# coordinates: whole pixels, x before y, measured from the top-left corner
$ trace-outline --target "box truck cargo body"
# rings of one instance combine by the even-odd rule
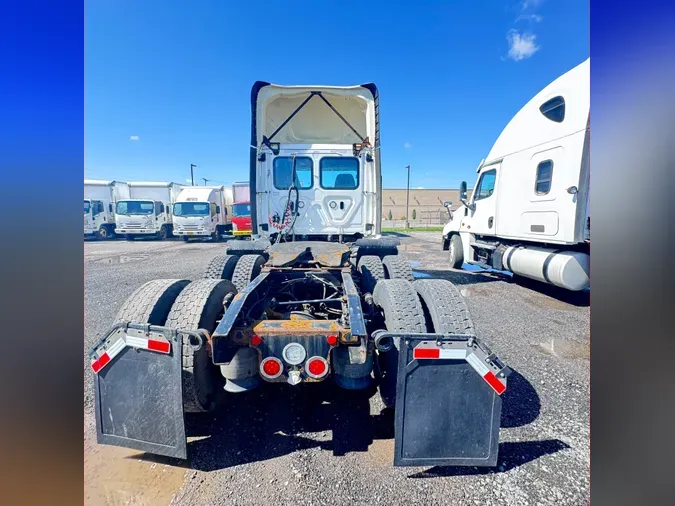
[[[116,233],[123,234],[129,241],[138,236],[156,236],[162,239],[172,237],[173,224],[172,215],[172,206],[183,186],[175,183],[165,182],[129,182],[129,198],[118,201],[116,205]]]
[[[189,186],[182,189],[173,207],[174,223],[174,234],[187,241],[191,238],[201,238],[210,237],[216,240],[220,240],[222,236],[227,235],[232,229],[231,217],[232,213],[232,190],[224,186]]]
[[[116,202],[121,199],[129,198],[129,189],[127,183],[118,181],[88,180],[84,180],[84,237],[90,237],[95,236],[101,239],[107,239],[114,236],[115,228],[115,217],[114,210]]]

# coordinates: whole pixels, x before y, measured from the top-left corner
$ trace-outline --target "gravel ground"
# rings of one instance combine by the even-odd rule
[[[96,445],[91,376],[85,355],[85,379],[85,492],[87,504],[303,504],[353,504],[576,505],[589,504],[589,320],[588,293],[572,295],[533,283],[516,282],[502,273],[450,270],[440,246],[440,233],[416,233],[401,238],[417,277],[443,277],[457,284],[466,298],[479,336],[514,370],[504,397],[498,468],[393,468],[393,421],[381,412],[383,407],[377,394],[368,401],[341,397],[330,403],[313,404],[289,387],[280,391],[261,390],[233,398],[228,411],[187,420],[189,464],[120,448]],[[140,285],[154,278],[199,279],[208,261],[223,248],[222,244],[144,241],[85,242],[85,353],[110,324],[126,298]],[[360,428],[358,435],[342,430],[346,425]]]

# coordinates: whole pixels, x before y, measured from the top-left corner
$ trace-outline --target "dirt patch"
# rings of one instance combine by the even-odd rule
[[[588,343],[585,343],[576,341],[559,339],[552,339],[549,341],[533,345],[541,352],[550,355],[563,358],[580,359],[590,359],[590,347]]]
[[[118,447],[97,446],[87,449],[85,456],[85,503],[89,506],[106,506],[129,505],[135,506],[158,505],[167,505],[183,484],[186,469],[141,459],[146,454]]]

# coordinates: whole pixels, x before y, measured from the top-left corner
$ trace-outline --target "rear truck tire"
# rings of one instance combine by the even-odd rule
[[[218,255],[212,259],[206,268],[204,273],[203,278],[216,279],[222,279],[231,280],[238,261],[239,257],[232,255]]]
[[[183,289],[189,284],[190,280],[174,279],[156,279],[148,282],[138,288],[128,297],[115,317],[114,323],[119,323],[125,321],[135,323],[147,323],[153,325],[164,325],[174,302]]]
[[[213,241],[218,242],[222,239],[222,235],[220,230],[217,226],[212,236]]]
[[[427,326],[430,332],[444,333],[471,334],[475,333],[474,325],[468,307],[464,298],[457,287],[449,281],[440,279],[421,279],[414,282],[413,286],[421,298],[427,321]]]
[[[260,272],[265,260],[263,256],[254,254],[249,254],[240,257],[234,269],[231,280],[239,292],[243,291],[246,287]]]
[[[166,327],[185,330],[204,329],[210,333],[214,331],[225,310],[223,301],[227,294],[236,292],[236,288],[229,280],[202,279],[191,282],[177,297],[166,320]],[[224,381],[218,368],[213,364],[207,342],[196,352],[185,339],[182,348],[182,384],[184,412],[196,413],[213,411],[220,403],[224,392],[222,388]]]
[[[396,255],[388,255],[383,258],[382,262],[384,269],[385,275],[387,279],[403,279],[411,282],[415,280],[409,259],[405,255],[400,254]]]
[[[132,234],[125,234],[125,240],[129,241],[133,241],[134,239],[134,235]]]
[[[413,285],[409,281],[401,279],[387,279],[377,283],[373,295],[374,304],[382,309],[386,329],[390,331],[401,332],[422,333],[427,332],[426,319],[421,302]],[[390,351],[382,353],[378,351],[375,372],[379,383],[378,388],[382,401],[387,408],[394,408],[396,395],[399,341],[395,339],[394,345]]]
[[[361,277],[361,289],[363,293],[372,293],[378,281],[385,279],[384,267],[379,257],[375,255],[365,255],[360,257],[357,267]]]
[[[452,234],[450,238],[448,250],[449,250],[449,254],[450,266],[455,269],[460,269],[464,261],[463,247],[461,237],[457,234]]]

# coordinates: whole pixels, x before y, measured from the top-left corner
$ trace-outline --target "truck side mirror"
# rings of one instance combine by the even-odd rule
[[[467,198],[467,185],[466,181],[462,181],[460,185],[459,194],[460,192],[460,201],[465,202]]]
[[[220,206],[216,205],[216,214],[220,214],[221,210]]]
[[[113,211],[113,204],[111,203],[109,203],[109,211],[112,215]]]

